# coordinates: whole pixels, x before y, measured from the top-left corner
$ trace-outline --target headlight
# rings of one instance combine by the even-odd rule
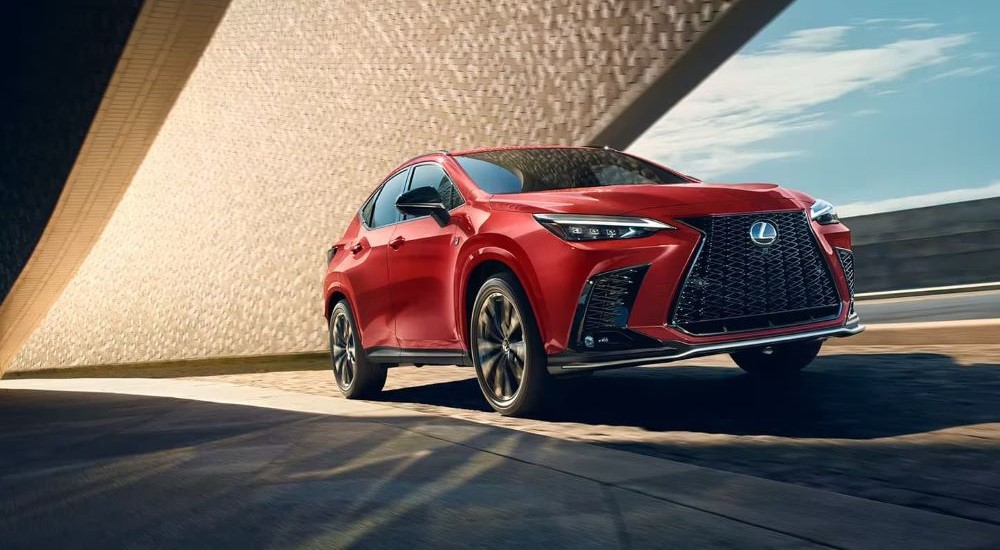
[[[535,214],[535,219],[550,231],[561,238],[568,241],[583,241],[638,238],[650,235],[660,230],[677,228],[650,218],[619,216],[584,215],[568,214]]]
[[[835,205],[823,200],[818,200],[813,203],[810,210],[811,218],[821,224],[832,224],[840,222]]]

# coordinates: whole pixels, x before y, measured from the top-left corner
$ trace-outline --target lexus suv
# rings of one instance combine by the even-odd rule
[[[825,339],[852,335],[863,331],[853,302],[853,263],[850,234],[830,203],[772,184],[708,184],[638,157],[604,147],[508,147],[424,154],[397,167],[367,198],[341,238],[328,250],[324,297],[334,375],[347,398],[370,397],[382,390],[389,367],[402,364],[473,366],[485,399],[504,415],[525,415],[539,410],[554,379],[564,375],[726,353],[750,375],[766,378],[794,375],[813,360]]]

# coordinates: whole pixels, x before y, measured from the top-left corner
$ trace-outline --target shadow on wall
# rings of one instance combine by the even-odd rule
[[[35,0],[8,3],[0,20],[0,51],[5,53],[0,63],[3,79],[0,89],[0,118],[4,129],[0,133],[0,303],[7,294],[42,234],[72,167],[143,2],[139,0],[89,0],[70,2],[62,0]]]

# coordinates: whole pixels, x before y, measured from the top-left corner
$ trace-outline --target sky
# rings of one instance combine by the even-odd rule
[[[709,182],[771,182],[795,188],[838,205],[841,215],[854,215],[1000,196],[1000,35],[995,28],[1000,22],[1000,0],[798,0],[631,145],[628,150]]]

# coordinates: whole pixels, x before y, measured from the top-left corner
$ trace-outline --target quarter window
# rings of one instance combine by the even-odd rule
[[[403,191],[409,170],[404,170],[387,180],[375,201],[374,210],[372,217],[371,227],[376,228],[397,222],[401,219],[401,215],[395,205],[396,200]]]
[[[372,217],[376,200],[381,188],[378,188],[371,196],[362,207],[360,213],[362,219],[366,226],[372,226]]]

